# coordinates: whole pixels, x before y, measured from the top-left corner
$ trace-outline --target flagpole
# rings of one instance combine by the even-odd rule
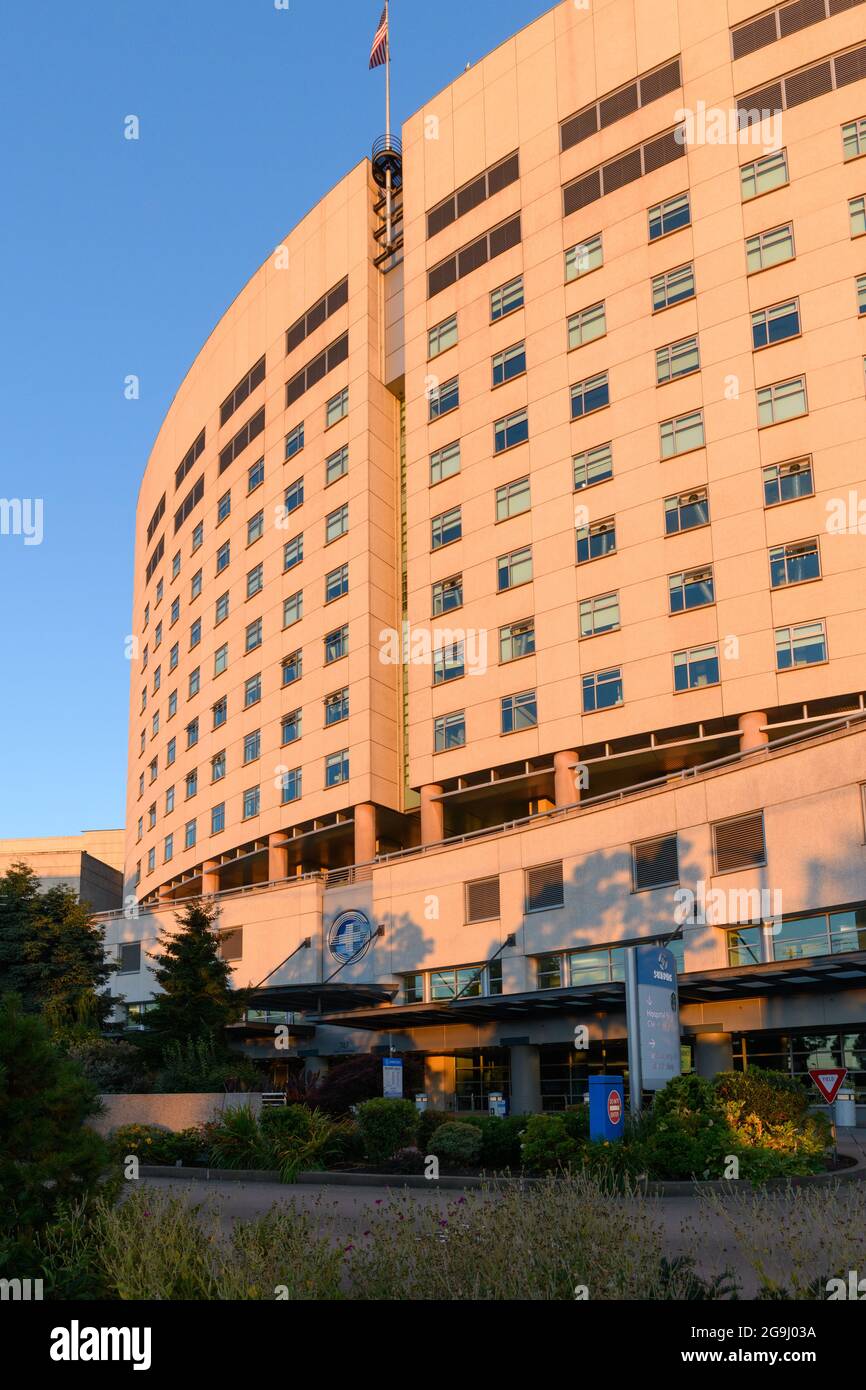
[[[386,40],[385,54],[386,58],[386,139],[389,152],[391,145],[391,97],[390,74],[390,0],[385,0]],[[386,176],[386,235],[388,247],[392,245],[392,174],[389,160]]]

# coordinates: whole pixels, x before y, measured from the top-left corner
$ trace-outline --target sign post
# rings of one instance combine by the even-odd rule
[[[809,1075],[824,1099],[828,1107],[834,1147],[834,1160],[838,1160],[837,1137],[837,1130],[832,1107],[838,1093],[847,1074],[847,1068],[824,1067],[810,1070]]]
[[[681,1052],[676,959],[664,945],[628,947],[625,952],[626,1005],[631,1114],[640,1114],[642,1090],[661,1090],[670,1079],[681,1074]]]
[[[403,1098],[403,1063],[402,1058],[394,1057],[385,1057],[383,1061],[383,1097],[388,1098]]]

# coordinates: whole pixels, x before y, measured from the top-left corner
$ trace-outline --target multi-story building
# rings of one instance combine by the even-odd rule
[[[112,911],[122,905],[125,835],[123,829],[85,831],[76,836],[19,838],[0,840],[0,874],[5,873],[16,863],[26,863],[38,877],[43,891],[57,886],[68,886],[97,912]]]
[[[148,462],[137,508],[126,891],[139,895],[139,917],[109,924],[127,967],[117,983],[135,1008],[152,994],[146,949],[183,899],[213,896],[238,985],[262,985],[259,1034],[277,1009],[294,1018],[297,1055],[316,1068],[348,1050],[422,1053],[429,1093],[469,1105],[502,1088],[515,1106],[562,1105],[583,1094],[586,1071],[625,1064],[622,946],[677,932],[685,1064],[705,1071],[757,1061],[794,1069],[844,1060],[866,1102],[866,590],[866,466],[866,8],[856,0],[800,0],[763,10],[752,0],[696,5],[689,0],[564,0],[440,92],[341,181],[266,260],[217,326],[179,389]],[[590,1047],[575,1051],[574,1027],[586,1024]]]

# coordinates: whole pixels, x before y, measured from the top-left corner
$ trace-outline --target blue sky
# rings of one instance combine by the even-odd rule
[[[149,450],[176,387],[212,327],[249,276],[293,224],[361,157],[384,127],[384,76],[366,68],[382,0],[289,0],[288,11],[267,0],[92,0],[85,5],[8,0],[0,24],[0,138],[4,150],[0,256],[2,435],[0,439],[0,499],[42,500],[41,544],[29,544],[0,524],[0,837],[65,834],[124,823],[128,678],[123,641],[130,629],[132,545],[136,493]],[[395,125],[501,41],[551,7],[551,0],[392,0]],[[124,118],[140,117],[140,140],[124,140]],[[132,373],[140,378],[140,398],[127,401],[123,382]],[[38,512],[24,508],[26,531],[38,537]]]

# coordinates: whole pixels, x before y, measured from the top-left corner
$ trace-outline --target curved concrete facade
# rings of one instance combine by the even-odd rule
[[[157,919],[170,899],[216,894],[232,931],[247,922],[237,979],[257,983],[299,950],[282,984],[324,982],[339,968],[328,935],[341,911],[358,910],[380,934],[340,979],[390,985],[404,1007],[378,1026],[432,1056],[419,1011],[445,999],[430,972],[476,968],[495,1019],[494,999],[561,988],[557,1047],[577,1017],[581,963],[549,964],[563,953],[602,951],[673,926],[670,889],[726,877],[753,859],[741,889],[782,895],[752,943],[753,1009],[708,1004],[694,985],[694,1034],[706,1034],[704,1067],[747,1031],[836,1028],[838,1038],[860,1038],[866,1022],[862,989],[768,1006],[774,966],[804,956],[793,924],[774,947],[772,920],[828,912],[827,956],[863,949],[862,790],[866,670],[862,437],[866,434],[866,261],[866,6],[835,0],[766,12],[747,0],[696,6],[689,0],[612,0],[584,9],[564,0],[431,99],[402,129],[402,181],[390,209],[367,161],[359,165],[285,238],[220,321],[178,392],[149,461],[138,506],[127,854],[127,884]],[[537,1088],[534,1024],[460,1025],[442,1015],[436,1088],[449,1092],[456,1053],[514,1046],[514,1095]],[[779,800],[781,768],[808,822],[837,827],[825,871],[761,815]],[[736,913],[681,948],[684,975],[742,966]],[[700,825],[694,865],[682,841],[667,879],[642,898],[643,845]],[[574,865],[623,846],[602,903]],[[332,1010],[316,1055],[358,1047],[361,1034]],[[550,893],[563,895],[550,921],[534,915]],[[824,742],[829,721],[854,721]]]

